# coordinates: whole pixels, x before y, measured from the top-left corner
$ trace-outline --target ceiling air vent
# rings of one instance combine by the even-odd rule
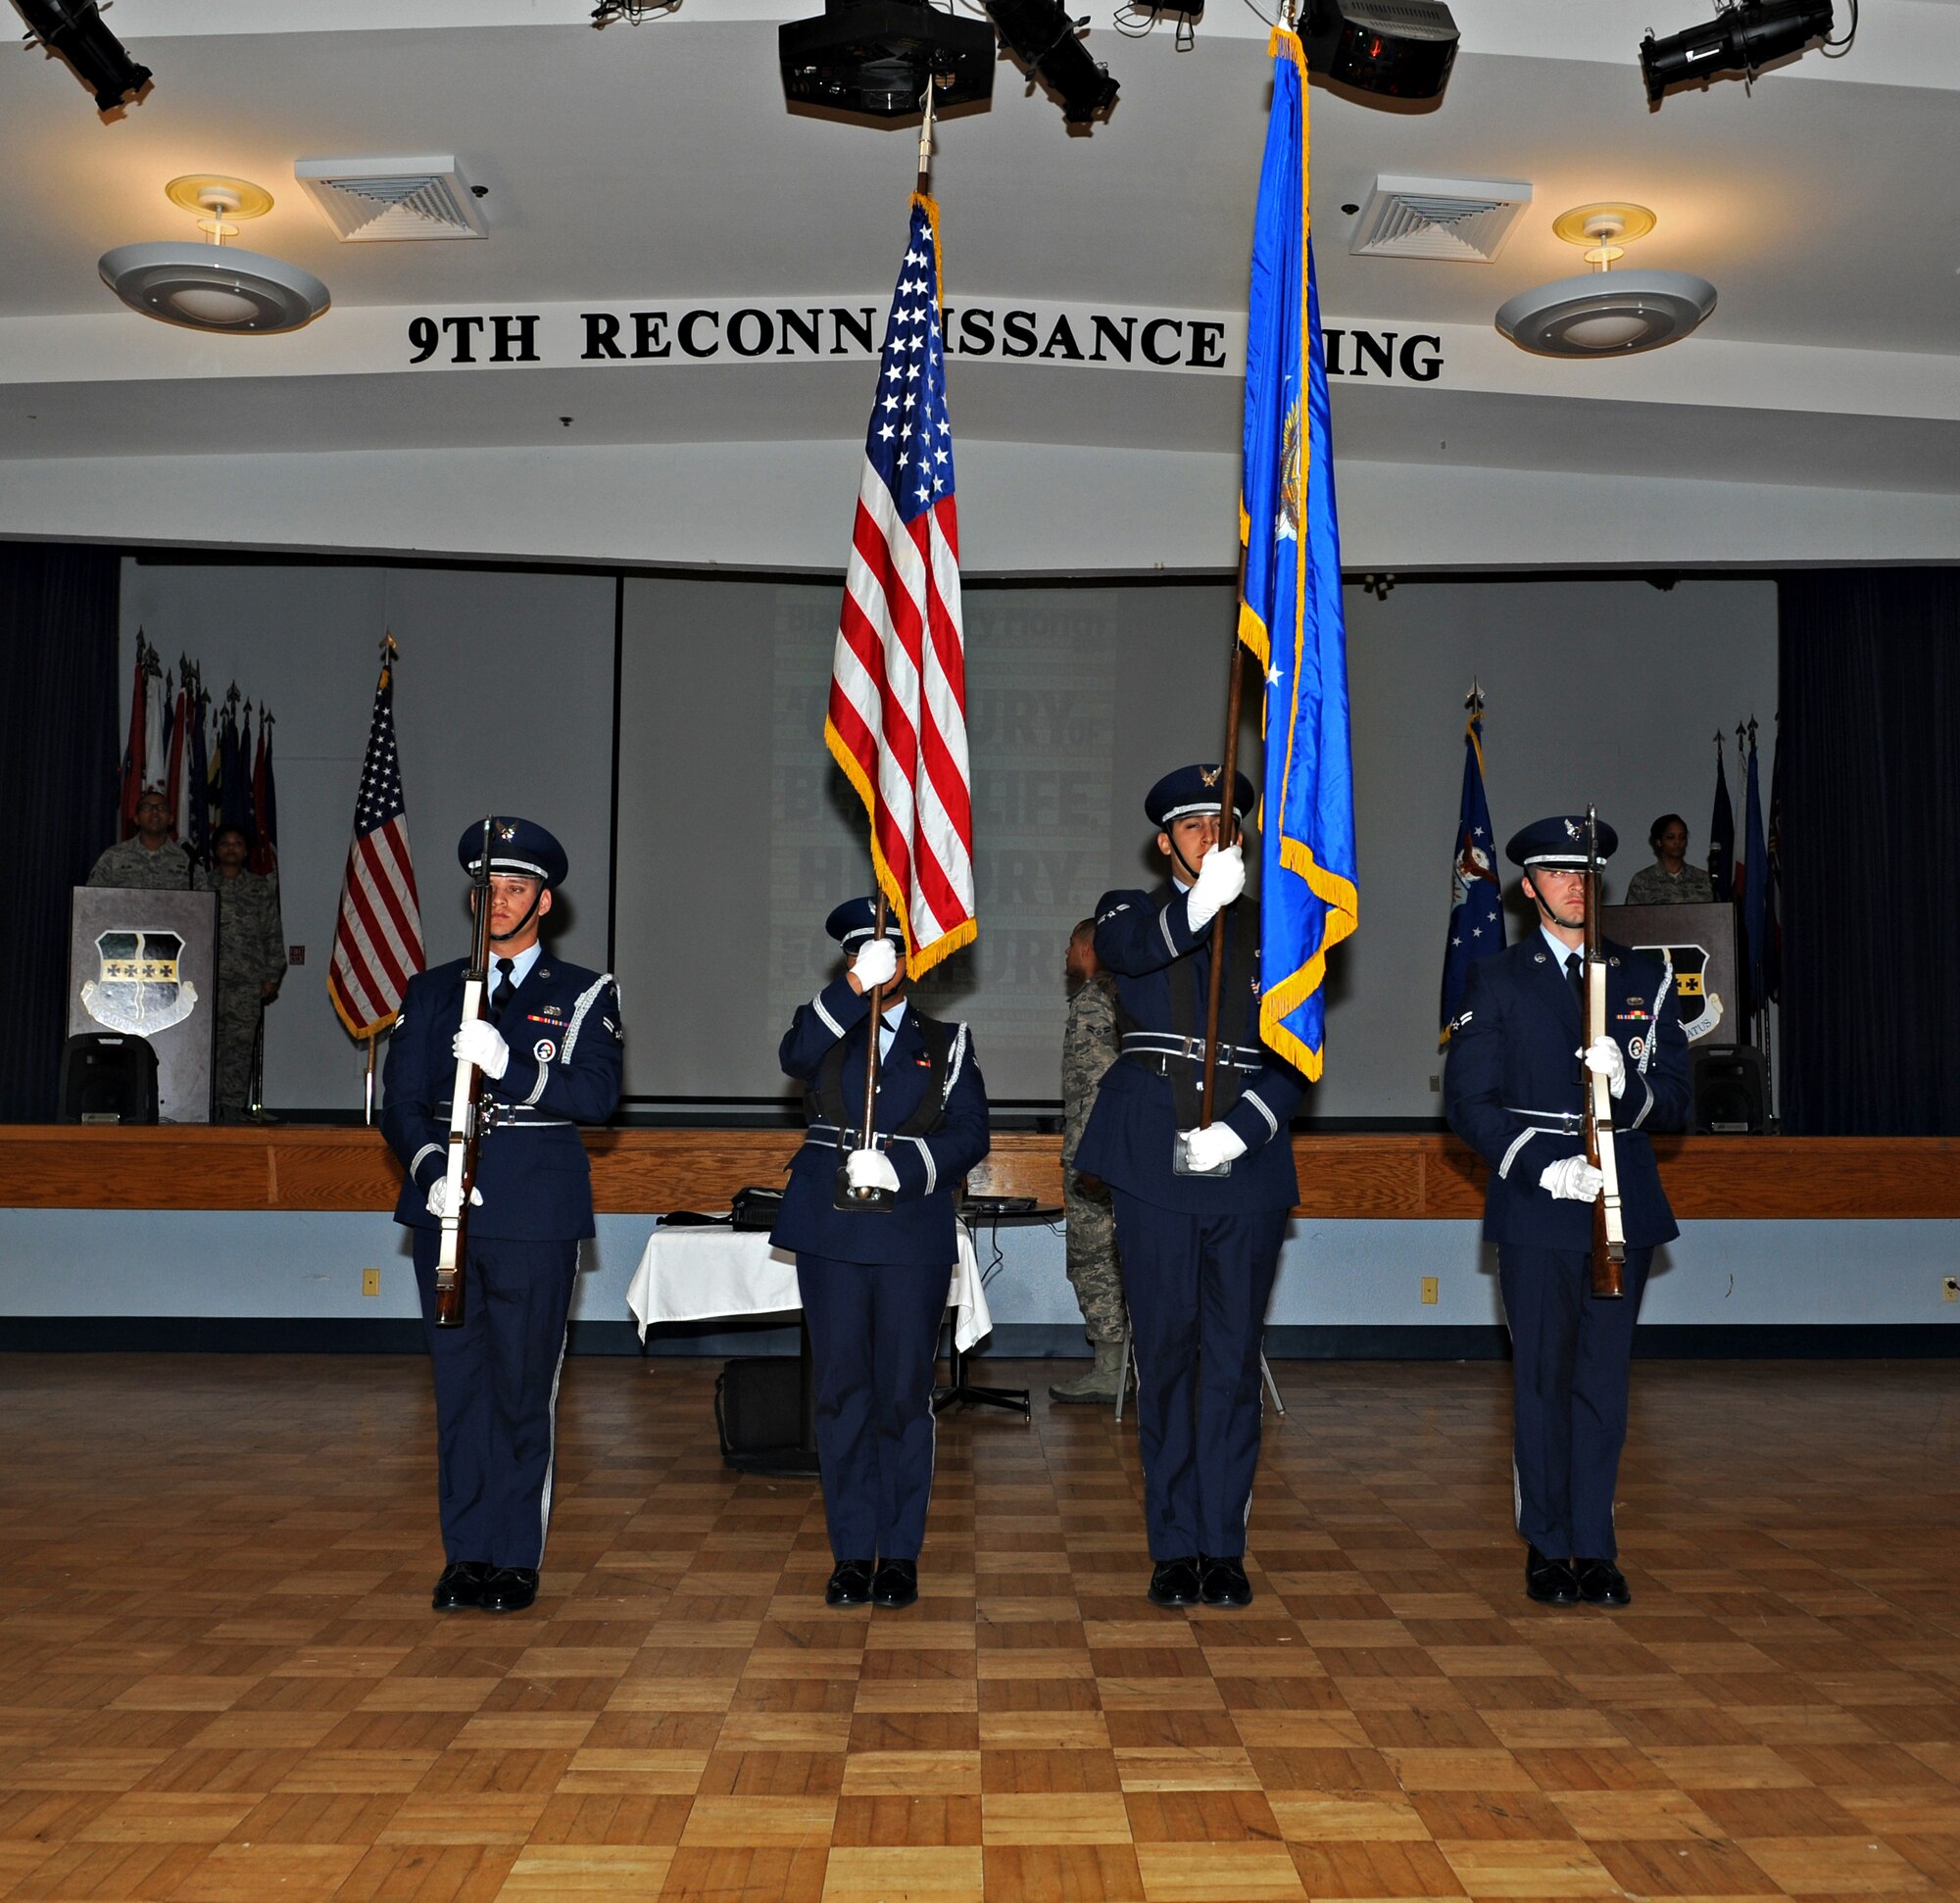
[[[315,201],[342,242],[484,238],[487,231],[474,196],[452,156],[407,158],[300,160],[295,163],[294,176]]]
[[[1381,175],[1358,217],[1349,251],[1360,256],[1462,262],[1488,262],[1495,258],[1517,217],[1532,200],[1533,186],[1519,181],[1459,180]]]

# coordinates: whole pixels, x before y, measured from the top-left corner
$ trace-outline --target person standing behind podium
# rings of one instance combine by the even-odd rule
[[[1145,806],[1170,878],[1153,892],[1114,890],[1099,902],[1095,952],[1116,976],[1121,1055],[1104,1076],[1074,1165],[1109,1184],[1138,1371],[1138,1418],[1153,1604],[1246,1606],[1253,1595],[1243,1562],[1261,1434],[1261,1343],[1279,1249],[1298,1187],[1288,1127],[1306,1081],[1260,1042],[1257,903],[1240,901],[1246,879],[1242,847],[1219,848],[1223,769],[1196,764],[1168,774],[1150,791]],[[1227,913],[1212,1123],[1199,1128],[1213,920]],[[1252,804],[1252,785],[1240,773],[1232,791],[1240,817]],[[1195,1174],[1177,1167],[1181,1148]]]
[[[535,1601],[550,1514],[557,1395],[580,1240],[595,1235],[589,1165],[576,1125],[605,1123],[618,1102],[623,1021],[613,978],[548,955],[538,936],[567,870],[564,852],[550,832],[524,819],[497,818],[491,828],[488,1015],[462,1024],[465,958],[413,977],[387,1046],[381,1129],[406,1173],[394,1219],[413,1231],[415,1267],[435,1381],[439,1499],[447,1563],[431,1594],[433,1609],[522,1610]],[[459,1058],[480,1067],[486,1083],[464,1267],[464,1319],[460,1327],[435,1326],[435,1280],[447,1188],[447,1143]],[[464,870],[475,879],[483,850],[481,821],[466,829],[457,849]]]
[[[895,920],[879,936],[875,901],[857,898],[833,909],[825,928],[852,960],[847,971],[799,1007],[779,1049],[782,1070],[803,1085],[808,1126],[770,1241],[794,1254],[811,1349],[812,1412],[834,1568],[823,1596],[829,1605],[907,1606],[918,1597],[917,1576],[934,1465],[933,1371],[958,1244],[953,1194],[990,1149],[988,1101],[967,1026],[933,1020],[909,1004],[896,977],[904,940]],[[862,1130],[871,992],[885,984],[875,1111],[868,1137]],[[853,1187],[886,1191],[896,1199],[883,1210],[836,1207],[840,1165]]]
[[[1444,1102],[1449,1127],[1489,1164],[1484,1236],[1496,1244],[1503,1306],[1513,1344],[1516,1530],[1527,1541],[1526,1591],[1542,1603],[1625,1606],[1632,1595],[1617,1563],[1614,1492],[1627,1427],[1632,1341],[1654,1247],[1679,1234],[1656,1170],[1649,1135],[1683,1129],[1690,1099],[1688,1049],[1672,975],[1661,957],[1604,941],[1607,1035],[1587,1047],[1583,1006],[1587,821],[1578,815],[1555,815],[1521,830],[1506,846],[1541,929],[1496,955],[1472,962],[1448,1045]],[[1604,1179],[1585,1154],[1582,1116],[1586,1088],[1592,1073],[1608,1079],[1626,1247],[1621,1297],[1592,1293],[1592,1208]],[[1601,861],[1615,850],[1614,831],[1597,826]]]
[[[91,887],[172,891],[208,891],[209,883],[204,868],[195,862],[185,848],[171,839],[172,812],[167,795],[158,788],[144,790],[136,806],[136,834],[105,851],[95,862],[85,883]]]
[[[1703,868],[1685,862],[1690,836],[1685,818],[1675,812],[1656,817],[1650,828],[1649,842],[1656,863],[1634,874],[1623,903],[1632,905],[1716,903],[1711,875]]]
[[[287,966],[278,892],[273,880],[245,869],[250,843],[241,827],[220,824],[213,840],[214,871],[210,884],[218,899],[215,1061],[217,1115],[220,1122],[236,1122],[245,1116],[251,1097],[253,1061],[268,1005],[276,1000]]]

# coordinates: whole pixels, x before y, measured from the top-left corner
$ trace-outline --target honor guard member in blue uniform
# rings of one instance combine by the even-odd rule
[[[896,921],[879,937],[874,900],[840,903],[825,924],[851,960],[848,969],[797,1011],[780,1047],[781,1068],[804,1086],[808,1132],[791,1171],[771,1243],[794,1253],[811,1350],[814,1429],[835,1568],[825,1591],[828,1604],[913,1604],[936,1449],[932,1392],[937,1342],[957,1251],[954,1197],[957,1185],[990,1148],[988,1103],[967,1027],[927,1018],[893,984],[904,940]],[[870,991],[886,983],[873,1133],[862,1137]],[[837,1208],[840,1165],[853,1185],[892,1192],[896,1200],[883,1211]]]
[[[553,957],[538,935],[567,869],[564,852],[551,833],[524,819],[497,818],[492,827],[487,1016],[461,1026],[465,959],[433,968],[412,979],[387,1049],[382,1130],[407,1173],[395,1218],[414,1232],[414,1259],[436,1390],[440,1508],[447,1565],[434,1588],[433,1607],[519,1610],[536,1597],[551,1502],[556,1399],[580,1239],[595,1235],[588,1161],[576,1125],[605,1123],[618,1101],[621,1070],[621,1012],[612,978]],[[464,1323],[435,1327],[434,1283],[445,1193],[448,1133],[458,1058],[466,1054],[489,1080],[466,1234]],[[464,832],[458,855],[473,879],[482,852],[481,822]]]
[[[1690,1104],[1689,1060],[1671,971],[1664,957],[1601,941],[1607,963],[1607,1035],[1583,1050],[1585,818],[1560,814],[1527,827],[1507,843],[1541,928],[1499,954],[1472,963],[1449,1043],[1445,1095],[1448,1124],[1490,1166],[1484,1235],[1495,1243],[1514,1365],[1514,1472],[1518,1533],[1528,1541],[1527,1591],[1545,1603],[1626,1605],[1632,1597],[1615,1558],[1614,1489],[1627,1425],[1632,1339],[1654,1247],[1679,1234],[1653,1162],[1649,1134],[1683,1129]],[[1602,1178],[1583,1153],[1582,1109],[1589,1071],[1609,1079],[1626,1244],[1622,1297],[1591,1293],[1592,1211]],[[1600,859],[1617,845],[1611,827],[1597,827]]]
[[[1074,1166],[1109,1184],[1138,1371],[1137,1409],[1152,1576],[1148,1596],[1160,1605],[1247,1605],[1252,1592],[1242,1562],[1261,1434],[1261,1341],[1279,1249],[1298,1189],[1288,1128],[1305,1080],[1262,1045],[1258,1029],[1258,907],[1246,901],[1243,848],[1219,849],[1222,771],[1197,764],[1164,776],[1145,802],[1170,878],[1155,891],[1110,891],[1097,904],[1096,955],[1116,977],[1121,1055],[1105,1074]],[[1212,1124],[1199,1130],[1212,920],[1227,912]],[[1253,797],[1250,781],[1237,775],[1234,804],[1242,819]],[[1191,1167],[1217,1174],[1187,1174],[1177,1164],[1181,1146]]]

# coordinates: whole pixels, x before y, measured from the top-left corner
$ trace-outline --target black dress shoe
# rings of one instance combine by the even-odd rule
[[[824,1592],[825,1603],[830,1606],[855,1606],[868,1603],[872,1596],[873,1560],[856,1559],[837,1562]]]
[[[496,1568],[490,1571],[483,1585],[481,1602],[485,1609],[495,1612],[507,1612],[527,1609],[534,1603],[538,1592],[539,1573],[535,1568]]]
[[[431,1603],[433,1610],[442,1611],[479,1606],[482,1602],[484,1584],[492,1569],[485,1561],[451,1562],[444,1569],[433,1588]]]
[[[870,1596],[873,1603],[879,1607],[895,1609],[910,1606],[916,1602],[918,1594],[916,1562],[911,1560],[886,1559],[880,1562],[872,1582]]]
[[[1206,1605],[1240,1607],[1250,1605],[1253,1594],[1241,1559],[1205,1556],[1200,1560],[1200,1590],[1202,1601]]]
[[[1559,1605],[1574,1605],[1579,1601],[1579,1584],[1572,1566],[1563,1560],[1547,1557],[1534,1545],[1529,1545],[1526,1572],[1526,1590],[1532,1599],[1544,1603]]]
[[[1612,1560],[1583,1557],[1574,1559],[1573,1566],[1580,1596],[1589,1603],[1617,1607],[1631,1604],[1631,1592],[1624,1575]]]
[[[1179,1607],[1199,1604],[1200,1597],[1200,1563],[1196,1555],[1158,1561],[1154,1566],[1148,1593],[1150,1601],[1160,1606]]]

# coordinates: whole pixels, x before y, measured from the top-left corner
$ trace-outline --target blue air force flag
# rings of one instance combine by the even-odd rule
[[[1339,548],[1326,380],[1308,230],[1305,58],[1298,36],[1282,28],[1272,33],[1273,96],[1255,216],[1248,331],[1241,516],[1245,561],[1238,632],[1265,672],[1262,858],[1261,1035],[1267,1045],[1313,1080],[1323,1071],[1326,952],[1356,929],[1357,909],[1351,761]]]
[[[1498,953],[1505,944],[1501,887],[1487,801],[1482,749],[1482,703],[1476,702],[1465,729],[1465,763],[1451,873],[1451,903],[1442,978],[1439,1044],[1446,1045],[1451,1037],[1469,967],[1474,960]]]

